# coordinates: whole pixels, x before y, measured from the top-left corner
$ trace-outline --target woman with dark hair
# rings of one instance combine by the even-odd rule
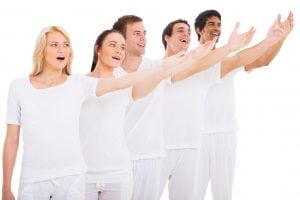
[[[118,66],[124,57],[124,41],[123,37],[117,37],[118,40],[109,41],[101,46],[106,45],[110,52],[103,51],[104,47],[97,49],[99,63],[102,63],[104,67],[98,72],[99,66],[87,76],[83,75],[71,75],[71,66],[73,54],[69,36],[61,27],[51,26],[42,30],[37,40],[33,56],[34,69],[30,76],[16,79],[11,83],[7,103],[7,130],[3,153],[3,177],[2,198],[8,200],[15,199],[11,189],[11,181],[19,144],[20,131],[22,126],[23,132],[24,150],[22,164],[22,168],[18,198],[21,200],[26,199],[55,199],[60,200],[73,199],[84,199],[84,174],[86,170],[79,137],[79,122],[81,107],[84,100],[103,95],[103,99],[110,96],[104,94],[118,90],[126,100],[126,94],[134,99],[143,96],[155,86],[155,82],[168,77],[177,70],[172,65],[184,67],[182,62],[183,55],[178,55],[164,62],[158,67],[116,78],[109,74],[110,66]],[[143,90],[133,89],[131,93],[123,89],[144,81]],[[121,34],[115,32],[109,35],[119,36]],[[154,80],[151,84],[147,84],[148,80]]]

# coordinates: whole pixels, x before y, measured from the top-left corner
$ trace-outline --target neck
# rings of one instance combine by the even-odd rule
[[[128,54],[126,51],[126,55],[124,60],[121,66],[127,73],[129,73],[137,71],[142,61],[142,56],[140,55],[136,55]]]
[[[42,73],[36,76],[31,76],[30,79],[34,87],[42,89],[42,88],[46,88],[58,85],[65,81],[67,79],[67,75],[62,72],[62,70],[50,70],[46,68],[45,68]]]
[[[113,74],[114,68],[107,66],[105,66],[99,63],[98,62],[93,72],[90,73],[91,76],[98,78],[113,77]]]
[[[39,77],[46,81],[48,80],[51,81],[51,80],[53,81],[57,79],[59,79],[66,76],[67,75],[63,73],[62,70],[53,70],[48,68],[44,68],[43,72],[37,76],[39,76]]]
[[[164,58],[165,58],[175,55],[177,53],[179,53],[167,48],[165,52],[165,54]]]

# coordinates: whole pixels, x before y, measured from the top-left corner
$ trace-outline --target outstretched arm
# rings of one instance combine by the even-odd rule
[[[6,140],[5,138],[3,153],[3,178],[2,195],[2,199],[5,200],[13,200],[15,199],[13,194],[11,190],[11,183],[14,165],[16,160],[19,143],[19,139],[20,127],[19,125],[14,125],[8,124],[7,127]]]
[[[164,60],[160,66],[154,67],[150,69],[133,72],[118,78],[106,78],[100,79],[97,85],[96,94],[98,96],[117,90],[128,88],[133,86],[133,95],[132,95],[134,99],[140,98],[146,95],[153,90],[160,81],[172,75],[181,65],[184,56],[184,52],[179,52],[179,53]]]
[[[179,81],[189,77],[197,73],[207,69],[210,67],[214,66],[215,64],[219,62],[227,56],[230,52],[235,51],[244,47],[249,44],[252,39],[255,32],[254,27],[250,28],[247,32],[240,34],[237,33],[240,24],[238,22],[230,36],[229,40],[227,44],[221,47],[210,52],[206,56],[202,57],[193,56],[193,54],[197,53],[197,48],[195,52],[192,52],[192,56],[190,56],[189,67],[188,66],[186,70],[180,72],[173,76],[172,75],[172,80],[175,81]],[[216,38],[211,42],[213,42],[213,46],[214,45],[217,38]]]
[[[235,55],[231,57],[225,58],[227,59],[222,60],[221,65],[221,71],[222,69],[221,76],[223,77],[230,72],[235,69],[239,67],[247,65],[251,63],[260,57],[271,47],[275,44],[283,37],[284,31],[282,27],[278,27],[272,25],[272,26],[269,30],[266,38],[256,45],[250,48],[245,49],[239,52]]]
[[[286,38],[292,30],[293,28],[294,23],[293,20],[293,14],[294,13],[290,12],[287,18],[284,22],[281,23],[280,20],[280,15],[278,15],[278,17],[274,23],[273,27],[274,26],[278,26],[283,28],[284,32],[283,37],[275,44],[266,51],[265,54],[260,57],[253,62],[247,65],[245,65],[245,70],[248,71],[252,70],[252,69],[261,67],[269,65],[269,63],[273,60],[280,50]]]

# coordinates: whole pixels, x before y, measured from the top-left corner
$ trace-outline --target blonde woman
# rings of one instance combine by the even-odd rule
[[[177,69],[170,67],[182,63],[182,53],[166,61],[162,65],[151,69],[116,78],[115,77],[99,79],[83,75],[70,75],[73,53],[68,34],[61,27],[51,26],[42,30],[37,40],[33,56],[33,71],[30,76],[16,79],[11,83],[7,103],[7,130],[3,153],[3,177],[2,198],[6,200],[15,199],[11,189],[11,181],[19,144],[20,131],[22,126],[24,146],[19,192],[19,199],[54,199],[58,200],[75,199],[84,199],[84,175],[86,168],[82,154],[79,136],[79,123],[80,111],[83,101],[89,97],[103,95],[109,92],[129,87],[150,77],[158,80],[166,78]]]

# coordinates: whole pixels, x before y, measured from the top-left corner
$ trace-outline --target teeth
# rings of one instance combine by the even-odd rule
[[[120,58],[116,57],[112,57],[113,59],[120,60]]]

